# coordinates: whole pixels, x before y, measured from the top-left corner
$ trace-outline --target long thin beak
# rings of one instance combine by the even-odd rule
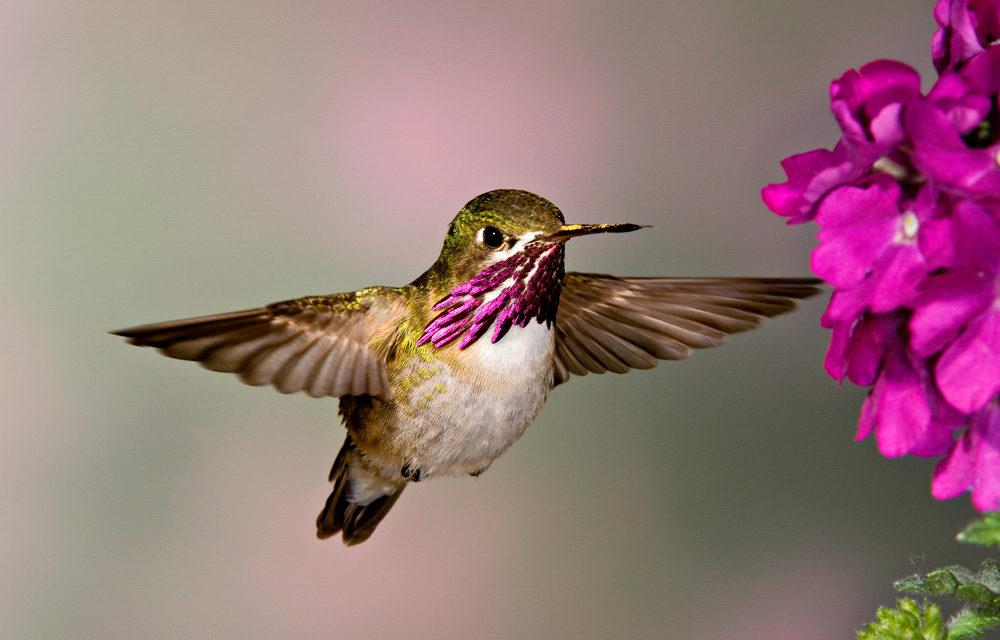
[[[570,238],[585,235],[603,233],[622,233],[635,231],[642,228],[648,227],[650,225],[640,225],[629,223],[605,223],[603,224],[576,224],[564,225],[557,231],[547,236],[536,238],[536,240],[553,241],[564,241]]]

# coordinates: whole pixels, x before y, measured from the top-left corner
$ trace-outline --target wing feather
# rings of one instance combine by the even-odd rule
[[[127,338],[131,344],[155,347],[170,358],[197,361],[210,370],[237,374],[241,380],[250,385],[272,384],[281,393],[304,391],[312,396],[369,395],[386,398],[389,393],[385,359],[372,348],[373,328],[391,322],[396,289],[374,288],[351,293],[297,299],[248,310],[146,325],[114,332]]]
[[[279,392],[287,394],[304,390],[313,370],[329,350],[329,345],[323,333],[312,335],[312,342],[296,357],[287,361],[280,372],[274,377],[274,385]]]
[[[336,336],[325,335],[320,341],[321,346],[314,362],[308,371],[304,385],[304,389],[309,396],[319,398],[329,395],[331,387],[329,376],[324,374],[324,370],[327,366],[326,362],[335,361],[340,355],[334,352],[338,347],[338,341]]]
[[[818,293],[818,280],[803,278],[716,278],[694,279],[657,278],[620,278],[600,274],[568,273],[564,282],[556,322],[556,344],[554,368],[554,385],[567,381],[569,374],[582,375],[610,371],[622,373],[632,368],[651,368],[660,359],[684,359],[695,349],[716,346],[724,342],[726,335],[752,329],[758,326],[762,318],[782,314],[795,308],[795,301]]]
[[[590,352],[591,341],[581,334],[580,328],[571,324],[566,327],[565,335],[567,339],[563,343],[567,348],[569,352],[579,365],[582,371],[581,375],[585,375],[587,371],[598,373],[603,373],[607,370]],[[556,356],[559,357],[559,344],[557,338]]]
[[[290,360],[294,360],[306,345],[302,344],[308,340],[309,336],[295,331],[286,326],[281,339],[270,343],[255,352],[251,359],[241,366],[239,374],[243,382],[251,385],[258,386],[271,383],[286,363]]]

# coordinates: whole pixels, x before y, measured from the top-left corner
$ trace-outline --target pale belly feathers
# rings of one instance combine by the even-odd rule
[[[436,359],[431,362],[414,360],[397,377],[406,382],[396,385],[396,400],[374,405],[364,419],[365,425],[355,437],[368,460],[386,479],[398,478],[401,465],[407,464],[420,469],[420,478],[445,474],[478,474],[515,441],[534,420],[547,398],[552,382],[553,368],[554,332],[550,327],[532,320],[527,327],[514,327],[497,343],[490,343],[489,333],[451,358]]]

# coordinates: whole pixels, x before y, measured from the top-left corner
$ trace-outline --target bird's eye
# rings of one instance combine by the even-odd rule
[[[485,246],[492,249],[497,249],[503,244],[504,240],[503,233],[498,229],[494,227],[485,227],[482,231],[482,241]]]

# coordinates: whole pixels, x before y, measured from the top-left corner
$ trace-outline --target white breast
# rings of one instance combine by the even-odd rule
[[[425,474],[465,474],[483,470],[521,435],[534,420],[544,403],[551,387],[554,331],[545,325],[532,321],[526,328],[514,327],[496,344],[489,342],[490,332],[459,353],[465,369],[460,376],[446,364],[438,376],[413,390],[411,397],[422,406],[411,419],[409,433],[412,456]]]
[[[492,327],[484,336],[464,350],[465,354],[476,361],[485,374],[495,373],[504,377],[513,377],[527,380],[537,375],[538,369],[544,366],[551,369],[554,344],[554,332],[544,324],[531,320],[526,327],[512,327],[504,337],[496,343],[490,342]]]

